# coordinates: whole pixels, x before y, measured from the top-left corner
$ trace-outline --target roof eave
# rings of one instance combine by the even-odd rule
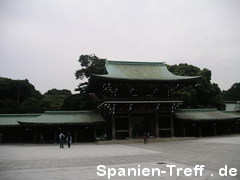
[[[99,79],[113,80],[126,81],[126,80],[131,81],[147,81],[162,82],[174,82],[179,81],[184,82],[191,81],[195,81],[201,78],[201,76],[195,76],[187,78],[183,78],[169,79],[141,79],[133,78],[135,79],[131,78],[124,78],[114,77],[103,75],[91,74],[92,77],[95,77]]]

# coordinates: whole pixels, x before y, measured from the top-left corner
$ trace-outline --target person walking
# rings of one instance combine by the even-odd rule
[[[64,148],[64,140],[65,136],[62,132],[59,134],[59,138],[60,148]]]
[[[143,137],[144,140],[144,144],[147,144],[148,143],[147,138],[148,140],[148,134],[145,130]]]
[[[72,137],[69,132],[66,139],[67,140],[68,148],[70,148],[72,141]]]

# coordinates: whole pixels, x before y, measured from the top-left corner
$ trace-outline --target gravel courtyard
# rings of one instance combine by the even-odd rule
[[[240,135],[234,136],[201,138],[194,140],[189,140],[162,142],[150,142],[147,144],[140,143],[122,144],[97,144],[93,143],[73,144],[71,148],[60,149],[57,144],[46,144],[40,145],[28,144],[6,145],[0,145],[0,179],[5,180],[21,180],[29,179],[33,180],[52,179],[78,179],[82,180],[93,179],[180,179],[208,179],[212,180],[225,179],[240,179]],[[157,168],[161,170],[160,176],[156,172],[154,175],[142,172],[144,168]],[[196,165],[204,165],[204,170],[201,177],[200,174],[194,175]],[[135,168],[139,174],[130,173],[128,177],[127,170],[130,168]],[[127,174],[118,174],[120,169],[122,172],[124,168]],[[227,176],[219,176],[219,169],[222,174],[227,173]],[[231,175],[235,172],[236,176],[229,176],[229,169]],[[178,175],[176,168],[181,168]],[[99,165],[103,165],[101,169],[98,169]],[[192,169],[192,175],[188,170]],[[175,165],[171,172],[172,165]],[[188,171],[184,172],[187,167]]]

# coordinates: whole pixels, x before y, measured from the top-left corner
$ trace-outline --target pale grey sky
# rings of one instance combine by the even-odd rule
[[[0,0],[0,76],[16,79],[28,79],[39,90],[43,93],[53,88],[74,90],[80,82],[74,76],[75,71],[80,68],[78,59],[81,54],[95,54],[99,57],[111,60],[140,61],[163,61],[170,65],[182,63],[192,64],[200,68],[206,68],[212,70],[212,81],[218,84],[222,90],[230,88],[233,83],[240,82],[240,0],[119,0]]]

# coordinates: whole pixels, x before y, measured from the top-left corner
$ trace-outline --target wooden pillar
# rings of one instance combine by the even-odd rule
[[[128,115],[128,119],[129,127],[128,126],[129,134],[129,138],[132,138],[132,125],[131,114],[129,111]]]
[[[94,132],[94,139],[96,142],[97,138],[97,135],[96,126],[93,126]]]
[[[217,132],[216,123],[213,123],[214,136],[218,135],[217,134]]]
[[[239,133],[240,132],[239,129],[240,129],[239,126],[240,128],[239,124],[239,120],[237,123],[237,133]]]
[[[112,126],[112,139],[116,139],[116,135],[115,124],[115,118],[114,113],[111,114]]]
[[[240,121],[236,122],[235,129],[235,133],[239,133],[239,122]]]
[[[199,137],[203,136],[202,135],[202,132],[201,123],[199,121],[198,125]]]
[[[173,112],[171,112],[170,120],[171,126],[171,137],[174,137],[174,127],[173,116]]]
[[[231,134],[231,127],[232,121],[231,121],[227,123],[226,121],[228,128],[228,134]]]
[[[186,137],[186,125],[184,120],[183,125],[183,137]]]
[[[22,141],[22,128],[20,126],[19,131],[18,135],[19,134],[18,138],[18,142],[21,143]]]
[[[33,143],[37,143],[37,129],[35,128],[33,128]]]
[[[58,142],[57,137],[57,127],[55,127],[54,130],[54,142],[57,143]]]
[[[75,127],[74,130],[74,142],[77,142],[78,141],[77,136],[77,127]]]
[[[156,136],[158,139],[159,135],[159,120],[158,113],[156,110],[155,115],[155,124]]]

